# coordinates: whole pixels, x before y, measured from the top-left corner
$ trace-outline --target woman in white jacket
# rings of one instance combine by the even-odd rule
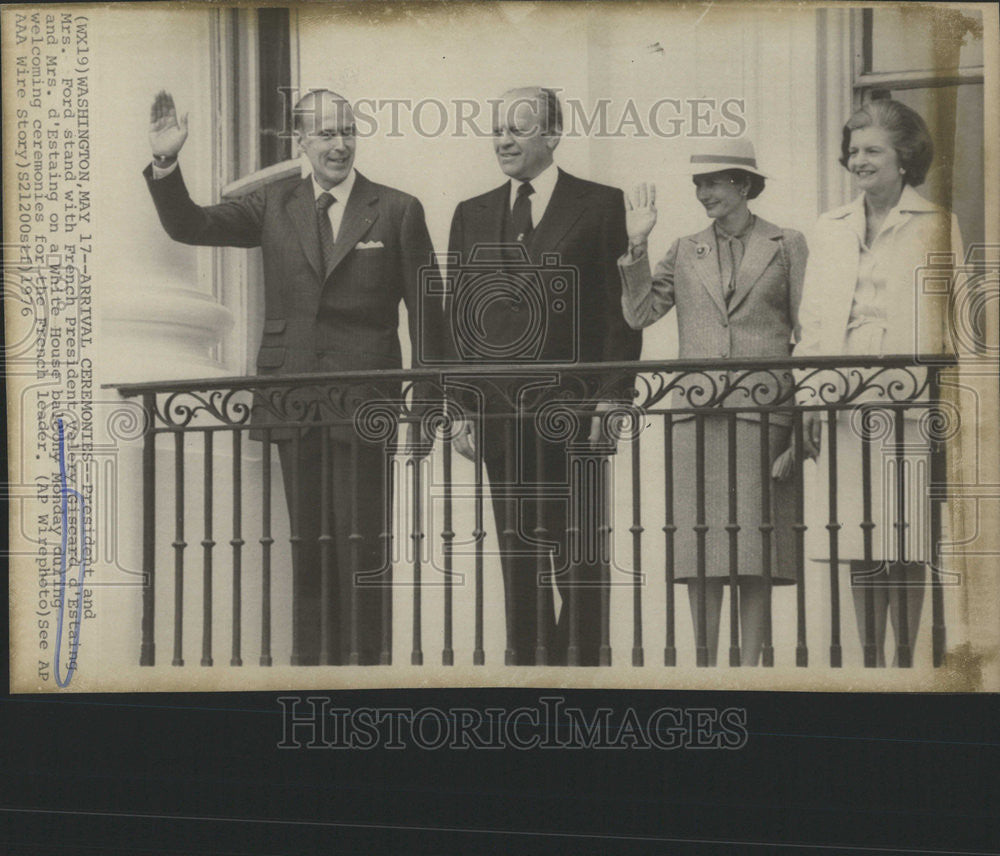
[[[890,99],[872,101],[853,114],[843,129],[841,164],[853,174],[862,193],[849,204],[821,215],[812,239],[799,317],[802,332],[794,356],[842,355],[871,356],[936,354],[950,351],[938,277],[935,288],[925,287],[922,267],[945,258],[961,258],[961,241],[954,215],[921,197],[915,190],[923,181],[933,159],[933,143],[923,118],[902,103]],[[892,412],[883,411],[878,421],[889,433],[872,445],[870,543],[866,545],[862,500],[852,501],[850,491],[861,492],[860,412],[840,412],[837,422],[839,560],[852,568],[852,589],[860,637],[875,648],[877,665],[884,665],[885,618],[889,613],[899,645],[900,592],[907,592],[908,650],[913,650],[925,588],[926,564],[930,558],[927,470],[929,449],[925,432],[914,420],[924,408],[906,409],[906,527],[902,546],[897,525],[896,468]],[[805,504],[817,514],[827,513],[828,455],[821,454],[826,419],[822,410],[805,411],[805,452],[819,461],[821,493]],[[809,382],[815,397],[800,396],[800,404],[835,403],[837,381],[827,372]],[[866,640],[865,577],[874,607],[874,637]],[[826,534],[827,516],[813,521],[809,528]],[[892,563],[892,580],[886,568],[872,574],[873,564]],[[908,370],[910,384],[920,371]],[[880,400],[878,395],[867,395],[866,403]]]

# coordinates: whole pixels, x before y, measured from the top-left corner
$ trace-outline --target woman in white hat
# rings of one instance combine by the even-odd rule
[[[652,271],[646,241],[656,222],[655,187],[642,183],[626,198],[629,252],[618,261],[623,286],[622,309],[628,324],[637,329],[649,326],[676,307],[680,359],[788,357],[791,350],[808,251],[802,233],[774,225],[752,214],[747,203],[763,192],[766,176],[758,169],[753,144],[743,139],[709,141],[691,156],[689,169],[697,198],[713,222],[703,231],[677,239]],[[673,503],[676,582],[687,584],[697,642],[699,638],[698,565],[705,563],[705,641],[708,665],[716,663],[723,587],[731,579],[730,500],[731,453],[735,457],[737,520],[736,576],[738,583],[742,665],[756,665],[763,647],[769,576],[773,584],[795,583],[792,482],[771,480],[771,464],[789,445],[789,416],[775,413],[769,419],[767,460],[762,460],[760,412],[738,411],[735,451],[730,449],[726,407],[752,407],[778,401],[788,392],[789,377],[773,372],[728,372],[704,372],[681,379],[673,408],[692,408],[711,402],[728,381],[738,386],[701,420],[678,412],[673,433]],[[704,496],[698,494],[700,460],[704,479]],[[699,498],[704,504],[704,523],[699,523]],[[704,531],[704,548],[699,545],[699,532]]]

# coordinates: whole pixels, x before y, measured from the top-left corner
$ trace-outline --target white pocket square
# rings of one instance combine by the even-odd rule
[[[355,249],[360,250],[384,248],[383,242],[379,241],[363,241],[358,243],[357,242]]]

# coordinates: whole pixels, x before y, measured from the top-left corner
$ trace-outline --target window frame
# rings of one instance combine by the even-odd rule
[[[873,59],[873,46],[874,12],[879,10],[875,7],[851,10],[851,39],[853,48],[852,99],[855,110],[863,104],[867,94],[887,92],[894,90],[932,88],[969,84],[984,84],[984,66],[957,67],[938,70],[894,71],[878,72],[872,71]],[[876,97],[889,97],[886,95],[876,95]]]

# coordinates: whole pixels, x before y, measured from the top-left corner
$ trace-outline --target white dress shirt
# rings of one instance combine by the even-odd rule
[[[330,221],[335,242],[338,236],[346,205],[355,183],[356,171],[352,168],[349,174],[343,181],[327,191],[319,185],[314,176],[311,177],[314,193],[314,199],[318,199],[321,194],[325,192],[333,196],[336,201],[327,208],[327,215]]]
[[[154,161],[152,165],[152,175],[154,180],[165,178],[173,172],[177,167],[179,161],[175,158],[173,162],[168,167],[158,167]]]
[[[532,224],[536,229],[543,216],[552,196],[558,177],[558,171],[554,164],[550,164],[542,173],[528,181],[521,181],[513,178],[510,182],[509,206],[512,211],[517,195],[517,191],[521,185],[530,183],[534,191],[529,197],[531,204]]]

